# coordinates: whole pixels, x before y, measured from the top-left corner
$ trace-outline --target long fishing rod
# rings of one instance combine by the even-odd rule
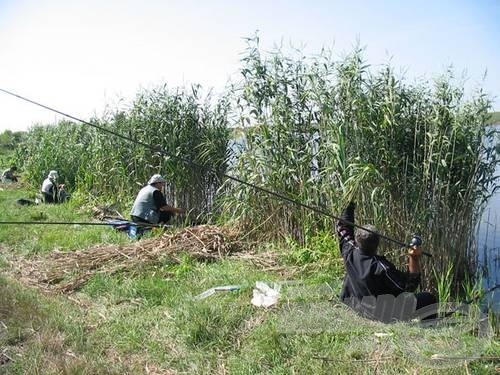
[[[148,144],[108,129],[105,127],[94,124],[71,115],[17,94],[7,90],[0,88],[0,91],[30,103],[61,115],[81,123],[95,128],[99,130],[115,136],[142,146],[153,151],[164,155],[182,162],[211,172],[217,175],[215,171],[208,167],[186,159],[176,155],[172,155],[162,149],[161,147]],[[307,209],[317,213],[342,222],[348,225],[362,229],[368,232],[373,233],[388,241],[392,242],[404,248],[410,248],[412,245],[400,241],[346,220],[336,216],[322,208],[299,202],[283,194],[254,184],[230,175],[223,173],[221,175],[229,179],[278,198],[282,200]],[[431,257],[432,255],[427,252],[423,252],[424,255]]]
[[[496,284],[495,286],[489,288],[479,295],[473,297],[463,302],[457,307],[447,312],[443,315],[443,319],[449,317],[463,309],[464,307],[473,303],[493,292],[497,289],[500,288],[500,284]]]
[[[71,225],[94,226],[108,226],[117,225],[116,223],[108,222],[72,222],[50,221],[0,221],[0,225]],[[149,228],[156,227],[160,227],[161,225],[145,223],[140,223],[134,222],[130,224],[140,227]]]
[[[499,288],[500,288],[500,284],[496,284],[483,292],[483,293],[477,296],[471,298],[465,301],[464,304],[470,304],[484,297],[488,294],[494,291]]]

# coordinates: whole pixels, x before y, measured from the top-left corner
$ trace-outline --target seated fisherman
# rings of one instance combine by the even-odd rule
[[[11,166],[11,167],[3,172],[1,176],[1,182],[7,183],[12,182],[17,182],[18,180],[17,176],[14,175],[14,173],[17,169],[17,167],[15,166]]]
[[[411,319],[416,317],[427,318],[435,318],[435,311],[437,300],[435,296],[428,292],[413,293],[419,285],[421,277],[420,260],[422,252],[419,246],[413,246],[409,252],[408,272],[398,271],[395,266],[384,257],[376,254],[380,238],[373,226],[365,226],[366,230],[358,228],[354,234],[354,227],[345,221],[354,224],[354,216],[355,204],[351,202],[343,212],[337,226],[340,248],[346,271],[341,296],[342,301],[359,313],[367,318],[386,322]]]
[[[146,186],[143,187],[139,192],[135,200],[130,214],[133,221],[137,223],[148,223],[152,224],[167,223],[173,214],[179,214],[185,211],[182,209],[171,206],[166,203],[166,199],[162,191],[165,185],[166,181],[161,175],[156,174],[151,177]]]

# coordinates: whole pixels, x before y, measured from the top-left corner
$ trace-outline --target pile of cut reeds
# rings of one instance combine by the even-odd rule
[[[239,231],[233,228],[210,225],[201,225],[187,228],[175,233],[166,233],[157,238],[147,239],[128,245],[116,245],[96,246],[83,250],[72,252],[53,251],[47,258],[29,261],[19,267],[24,279],[30,283],[51,290],[66,293],[70,293],[81,288],[94,274],[99,273],[111,274],[121,271],[127,271],[142,265],[150,265],[167,261],[173,264],[179,263],[183,254],[187,254],[192,258],[202,261],[213,261],[230,255],[242,259],[250,261],[260,267],[276,271],[277,267],[275,254],[252,252],[248,243],[240,241],[241,235]]]

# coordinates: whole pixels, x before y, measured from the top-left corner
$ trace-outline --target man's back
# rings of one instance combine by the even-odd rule
[[[413,291],[417,288],[420,281],[420,275],[398,271],[395,266],[384,257],[382,256],[366,254],[356,247],[355,243],[350,244],[348,243],[342,247],[342,255],[345,263],[346,273],[344,281],[344,285],[341,296],[342,299],[352,297],[360,299],[366,296],[376,296],[387,294],[395,296],[406,291]]]

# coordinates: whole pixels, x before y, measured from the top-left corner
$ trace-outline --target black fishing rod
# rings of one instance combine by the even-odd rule
[[[456,313],[462,310],[464,307],[473,303],[484,297],[499,288],[500,288],[500,284],[496,284],[496,285],[488,289],[479,295],[473,297],[463,302],[457,307],[452,309],[452,310],[445,313],[442,318],[446,318],[451,316]]]
[[[158,146],[154,146],[113,131],[102,126],[91,123],[61,111],[17,94],[7,90],[0,88],[0,91],[30,103],[66,117],[81,123],[95,128],[101,131],[142,146],[152,151],[182,162],[188,165],[192,165],[210,172],[217,176],[219,175],[211,168],[183,158],[180,156],[170,154]],[[223,173],[221,175],[231,180],[242,184],[298,206],[305,208],[317,213],[331,218],[349,225],[377,235],[386,240],[405,248],[411,248],[413,244],[408,244],[346,220],[336,216],[322,208],[299,202],[283,194],[254,184],[230,175]],[[430,253],[426,252],[422,252],[425,256],[432,257]]]
[[[495,286],[491,287],[485,291],[480,295],[474,297],[470,299],[465,301],[464,304],[470,304],[474,302],[499,288],[500,288],[500,284],[496,284]]]
[[[108,226],[119,225],[121,224],[109,222],[73,222],[51,221],[0,221],[0,225],[70,225],[93,226]],[[160,227],[163,225],[144,223],[130,222],[126,221],[124,224],[128,223],[135,226],[140,227],[147,228]]]

